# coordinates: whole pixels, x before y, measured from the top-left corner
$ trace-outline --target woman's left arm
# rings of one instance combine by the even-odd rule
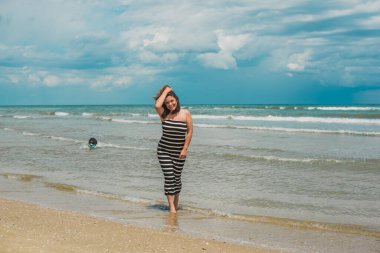
[[[187,150],[190,144],[192,137],[193,131],[193,127],[191,114],[190,112],[186,110],[186,119],[187,129],[187,133],[184,146],[182,150],[180,155],[180,159],[184,159],[185,158],[187,154]]]

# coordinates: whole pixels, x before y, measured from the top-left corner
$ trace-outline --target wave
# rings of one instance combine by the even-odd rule
[[[254,215],[234,214],[213,209],[207,209],[183,205],[182,210],[201,214],[207,217],[214,216],[221,218],[224,218],[243,221],[247,222],[268,224],[294,228],[309,229],[343,233],[365,235],[380,238],[380,232],[368,229],[363,226],[358,225],[342,224],[322,222],[305,220],[300,220],[278,217],[262,216]],[[160,205],[163,201],[159,201],[117,194],[101,192],[102,191],[96,191],[80,189],[76,188],[76,193],[91,195],[99,197],[121,201],[126,201],[137,204],[148,205],[148,207],[157,206],[163,206],[166,211],[166,205]]]
[[[13,118],[18,119],[22,119],[31,118],[31,116],[16,115],[15,115],[14,114]]]
[[[329,159],[325,159],[305,158],[291,158],[272,156],[249,155],[233,154],[229,154],[224,153],[226,154],[221,154],[223,157],[228,158],[232,158],[245,159],[263,161],[281,162],[296,163],[303,163],[314,164],[319,163],[317,164],[324,163],[345,163],[349,162],[354,164],[355,160],[347,160]]]
[[[86,117],[90,117],[95,115],[95,113],[88,113],[84,112],[83,111],[82,116]]]
[[[337,111],[367,111],[376,110],[380,110],[380,107],[364,107],[346,106],[342,106],[332,107],[326,106],[320,107],[321,106],[317,107],[308,107],[305,109],[312,110],[320,110]]]
[[[26,182],[37,181],[41,182],[45,186],[59,191],[75,193],[91,195],[111,199],[127,201],[137,203],[150,204],[155,203],[150,200],[134,197],[116,194],[97,191],[87,190],[77,186],[69,184],[58,182],[49,181],[45,177],[37,175],[31,174],[6,173],[0,173],[0,176],[3,176],[5,178],[20,181]]]
[[[143,114],[137,113],[110,113],[106,115],[117,116],[144,116]]]
[[[75,186],[62,183],[50,182],[46,181],[45,183],[44,181],[45,186],[56,189],[56,190],[61,191],[70,192],[74,193],[78,192],[79,188]]]
[[[64,137],[56,136],[44,135],[39,133],[35,133],[23,131],[22,134],[22,135],[27,136],[39,136],[45,138],[51,139],[53,140],[70,142],[81,143],[85,143],[85,141],[83,141],[75,139]],[[11,131],[15,131],[17,130],[6,128],[4,128],[4,130]]]
[[[281,122],[289,122],[312,123],[317,123],[340,124],[371,124],[380,125],[380,119],[364,119],[342,118],[333,118],[311,117],[297,117],[275,116],[270,115],[268,116],[244,116],[222,115],[193,115],[192,117],[195,119],[200,119],[223,120],[228,120],[251,121],[258,121]]]
[[[145,199],[123,195],[118,194],[108,193],[97,191],[86,190],[82,189],[78,189],[77,192],[83,194],[91,195],[104,198],[118,200],[126,201],[135,203],[144,204],[150,204],[155,203],[151,200]]]
[[[135,120],[118,119],[117,119],[112,119],[110,120],[114,122],[125,123],[133,123],[148,124],[157,124],[158,122],[147,121]]]
[[[43,137],[45,138],[49,138],[54,140],[63,141],[68,141],[78,143],[83,143],[84,141],[74,139],[70,138],[55,136],[50,136],[44,135]]]
[[[87,140],[81,140],[70,138],[58,136],[54,136],[46,135],[35,133],[27,132],[23,131],[22,134],[26,136],[38,136],[58,141],[72,142],[76,143],[80,143],[84,144],[83,147],[84,149],[88,149],[87,142]],[[118,145],[110,143],[106,143],[98,141],[97,148],[112,148],[123,149],[142,150],[151,150],[148,148],[139,147],[133,146],[128,146]],[[15,130],[7,128],[3,128],[4,130],[9,131],[15,131]]]
[[[148,148],[144,148],[131,146],[125,146],[108,143],[106,143],[98,141],[97,148],[113,148],[124,149],[143,150],[149,150]],[[86,144],[88,142],[75,139],[63,137],[53,136],[44,136],[42,137],[49,138],[54,140],[63,141],[68,141],[78,143],[82,143]],[[88,148],[87,145],[86,146],[82,146],[86,149]]]
[[[40,134],[33,133],[27,132],[23,131],[25,132],[22,132],[23,135],[28,136],[39,136]]]
[[[54,115],[57,116],[58,116],[62,117],[67,116],[71,114],[66,112],[61,112],[57,111],[59,112],[54,112]]]
[[[287,132],[302,133],[325,134],[333,134],[346,135],[369,136],[380,136],[380,132],[366,132],[347,130],[342,129],[338,130],[332,130],[301,128],[296,128],[274,127],[267,127],[245,126],[227,125],[205,124],[201,124],[195,123],[193,126],[203,128],[223,128],[238,129],[242,129],[260,131],[268,131]],[[103,117],[99,117],[104,120],[121,123],[129,123],[134,124],[132,123],[143,124],[159,124],[159,122],[153,121],[136,120],[116,119],[109,118]],[[225,117],[223,116],[214,116],[217,117]]]
[[[108,143],[98,142],[97,147],[102,148],[112,148],[125,149],[142,150],[149,150],[149,148],[136,147],[132,146],[124,146],[113,144]]]
[[[315,221],[307,220],[299,220],[287,218],[266,216],[250,215],[234,214],[228,213],[218,210],[214,210],[198,208],[190,207],[183,207],[183,209],[193,212],[199,213],[208,216],[206,217],[215,216],[225,218],[250,222],[255,223],[260,223],[294,228],[309,229],[314,230],[352,234],[368,236],[380,238],[380,232],[378,231],[368,229],[365,227],[360,225],[344,224],[332,223]]]
[[[373,111],[380,110],[380,106],[316,106],[294,105],[268,105],[266,106],[257,106],[249,107],[251,106],[243,107],[237,107],[240,109],[244,108],[248,109],[271,110],[313,110],[334,111]],[[230,107],[228,108],[232,108],[234,107]]]
[[[197,213],[208,218],[213,216],[220,219],[228,219],[237,220],[245,222],[267,224],[293,228],[308,229],[322,231],[351,234],[380,238],[380,232],[360,225],[344,224],[332,223],[308,220],[300,220],[288,218],[241,214],[235,214],[219,210],[203,208],[192,206],[183,205],[181,209],[188,212]],[[120,201],[126,201],[135,204],[141,205],[150,208],[156,206],[162,206],[166,207],[161,200],[147,199],[137,197],[86,189],[74,185],[58,182],[49,181],[42,176],[27,174],[3,173],[0,175],[6,178],[21,181],[27,183],[35,180],[40,182],[46,187],[66,193],[90,195],[97,197]]]
[[[42,177],[43,176],[39,176],[31,174],[26,174],[8,173],[1,173],[0,175],[8,179],[11,179],[25,182],[29,182],[36,179],[41,179]]]
[[[100,116],[102,117],[96,117],[96,119],[101,120],[108,121],[112,121],[112,118],[110,117]]]
[[[316,129],[294,128],[272,127],[266,127],[244,126],[222,125],[200,124],[194,124],[194,126],[204,128],[222,128],[243,129],[261,131],[274,131],[287,132],[304,133],[325,134],[344,134],[348,135],[369,136],[380,136],[380,132],[365,132],[346,130],[330,130]]]

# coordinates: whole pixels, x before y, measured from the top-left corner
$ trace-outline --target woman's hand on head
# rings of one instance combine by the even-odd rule
[[[166,86],[164,91],[168,93],[172,91],[173,89],[168,85]]]

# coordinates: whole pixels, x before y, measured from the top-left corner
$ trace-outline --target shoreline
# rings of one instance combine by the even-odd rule
[[[94,219],[118,224],[123,227],[141,228],[140,233],[147,234],[143,231],[155,231],[159,234],[165,234],[182,237],[186,244],[187,239],[192,238],[198,241],[197,245],[207,242],[218,242],[224,245],[217,250],[208,252],[242,252],[239,246],[251,249],[248,252],[341,252],[353,253],[360,252],[372,252],[379,247],[379,232],[373,231],[348,224],[335,224],[296,220],[281,220],[268,217],[258,217],[260,220],[247,220],[234,219],[183,210],[174,217],[170,215],[166,206],[158,203],[142,204],[126,201],[122,201],[75,192],[69,187],[47,187],[45,182],[23,174],[24,175],[12,179],[0,177],[0,193],[0,224],[4,223],[2,217],[12,217],[13,213],[17,213],[26,220],[41,217],[46,210],[56,211],[63,214],[58,216],[62,224],[65,223],[65,214],[78,214],[85,217],[94,217]],[[48,226],[42,221],[31,226],[25,226],[17,220],[19,231],[33,230],[37,227]],[[2,200],[27,206],[15,208],[11,207],[5,216],[2,209],[7,205],[2,204]],[[151,248],[142,252],[182,252],[183,251],[171,251],[167,248],[157,251]],[[203,248],[192,247],[183,252],[203,252]],[[231,250],[225,250],[225,244],[237,245],[237,249]],[[4,231],[0,227],[0,248],[4,248],[2,242]],[[109,252],[141,252],[138,250],[128,251],[128,249],[107,251]],[[66,230],[76,231],[82,227],[77,224]],[[95,233],[106,234],[103,239],[93,240],[97,243],[108,236],[104,231],[95,231]],[[16,250],[12,248],[7,252],[36,252],[34,251]],[[30,210],[35,210],[36,207],[42,209],[33,215],[29,215]],[[164,235],[160,241],[171,241],[170,236]],[[79,250],[71,251],[67,249],[58,252],[88,252]],[[20,243],[12,239],[6,246]],[[28,239],[28,234],[24,232],[19,237]],[[128,237],[128,233],[124,231],[125,238],[121,240],[123,244]],[[56,252],[42,249],[37,252]],[[60,229],[52,232],[59,235]],[[107,252],[106,248],[98,252]],[[57,240],[51,237],[48,241]],[[12,223],[4,226],[12,227]],[[57,227],[56,223],[50,223]],[[69,241],[75,241],[72,237]]]
[[[249,246],[193,237],[169,231],[163,231],[131,226],[74,212],[57,210],[43,207],[33,204],[12,200],[0,198],[0,247],[7,252],[17,253],[18,252],[54,252],[58,253],[71,252],[87,252],[91,253],[104,252],[205,252],[255,252],[259,253],[280,252],[272,250],[256,248]]]

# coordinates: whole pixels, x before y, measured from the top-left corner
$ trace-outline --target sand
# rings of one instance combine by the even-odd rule
[[[83,253],[112,252],[166,252],[170,253],[189,252],[232,252],[236,253],[245,252],[275,252],[264,249],[260,249],[247,246],[197,238],[184,235],[177,232],[163,231],[129,226],[72,212],[60,211],[11,200],[0,199],[0,248],[2,253],[27,253],[31,252],[48,253],[60,253],[79,252]]]

